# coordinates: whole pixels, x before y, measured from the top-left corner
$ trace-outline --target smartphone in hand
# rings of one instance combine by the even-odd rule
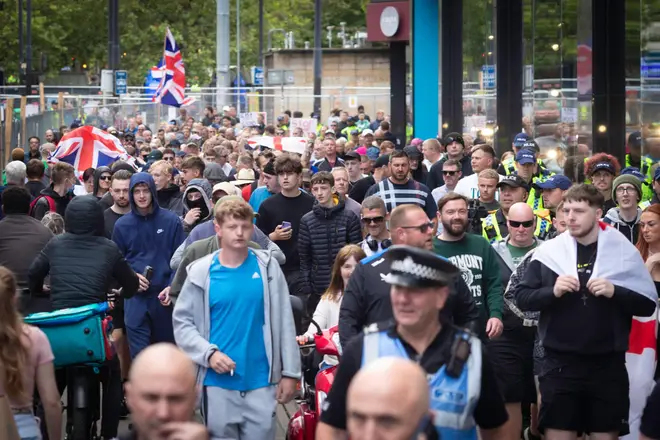
[[[286,221],[283,221],[281,226],[282,226],[283,229],[290,228],[291,228],[291,223]]]

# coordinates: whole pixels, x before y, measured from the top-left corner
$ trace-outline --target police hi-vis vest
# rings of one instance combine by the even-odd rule
[[[471,440],[477,440],[476,422],[473,415],[480,396],[481,375],[482,367],[482,350],[480,341],[463,333],[459,333],[455,336],[469,338],[471,353],[459,377],[455,378],[448,375],[444,364],[434,375],[429,377],[430,409],[434,415],[433,422],[442,439]],[[365,333],[362,361],[362,367],[381,357],[396,357],[410,359],[399,339],[390,337],[386,331]]]

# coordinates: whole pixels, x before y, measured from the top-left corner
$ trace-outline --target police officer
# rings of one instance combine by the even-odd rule
[[[497,170],[500,175],[509,175],[515,172],[514,160],[517,153],[530,138],[527,133],[520,133],[515,136],[512,144],[512,148],[514,156],[501,163]]]
[[[516,168],[515,174],[523,178],[529,186],[529,192],[527,202],[534,211],[543,209],[543,200],[541,196],[541,192],[536,188],[536,184],[543,182],[554,173],[541,168],[538,164],[537,155],[532,147],[520,150],[516,155],[514,164]],[[534,140],[525,144],[531,144],[536,145]]]
[[[491,244],[504,239],[509,234],[507,222],[509,208],[516,203],[528,201],[528,196],[529,186],[522,177],[514,174],[505,177],[496,185],[500,192],[500,208],[483,219],[481,233]],[[546,210],[539,210],[535,212],[537,217],[534,235],[541,240],[545,240],[551,229],[552,224]]]
[[[392,246],[362,260],[354,270],[345,289],[339,313],[339,334],[341,345],[346,346],[351,338],[360,334],[363,328],[374,323],[390,320],[392,316],[392,306],[390,302],[390,286],[383,280],[390,271],[390,260],[386,257]],[[389,224],[392,244],[411,246],[422,249],[431,250],[433,245],[433,224],[419,205],[406,204],[396,207],[390,214]],[[479,311],[469,288],[461,277],[453,279],[451,292],[442,313],[446,320],[462,327],[468,326],[471,322],[480,320]]]
[[[497,437],[501,426],[507,421],[507,414],[491,365],[479,339],[468,331],[452,326],[439,319],[439,313],[448,298],[451,285],[459,270],[447,260],[428,251],[407,246],[392,246],[385,255],[390,263],[390,271],[384,278],[391,286],[390,294],[395,321],[394,325],[374,325],[346,346],[335,380],[325,403],[316,435],[317,440],[341,439],[346,429],[346,394],[351,380],[361,368],[377,359],[385,357],[399,357],[416,361],[426,371],[431,395],[430,408],[434,412],[433,424],[441,438],[459,438],[477,439],[477,425],[480,429],[480,439],[489,440]]]
[[[641,173],[646,176],[644,180],[651,182],[654,174],[651,170],[653,162],[650,158],[642,156],[642,136],[640,132],[634,132],[629,135],[627,145],[628,153],[625,157],[625,167],[634,167],[639,169]],[[645,191],[644,200],[650,199],[653,194],[649,191]]]

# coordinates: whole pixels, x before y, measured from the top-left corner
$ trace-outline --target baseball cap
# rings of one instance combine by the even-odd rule
[[[226,193],[228,195],[238,195],[237,191],[236,190],[236,186],[229,182],[221,182],[213,186],[212,193],[214,193],[217,191],[222,191]]]
[[[592,171],[591,174],[592,175],[597,171],[603,170],[609,172],[614,175],[616,174],[616,171],[613,165],[609,162],[607,162],[603,161],[598,163],[594,166]]]
[[[225,112],[229,111],[230,109],[230,107],[226,105],[224,107],[223,105],[222,111]]]
[[[529,139],[522,145],[521,149],[522,149],[530,150],[535,153],[539,153],[540,152],[540,148],[537,143],[533,139]]]
[[[654,173],[654,177],[653,180],[656,181],[660,179],[660,167],[656,168],[656,169]]]
[[[173,119],[169,121],[169,125],[177,125],[177,121],[174,119]]]
[[[181,147],[181,143],[178,139],[174,139],[169,142],[169,146],[173,148],[179,148]]]
[[[415,146],[409,145],[411,146],[406,146],[403,150],[408,156],[410,158],[419,158],[423,155],[422,154],[416,146]]]
[[[642,144],[642,136],[640,132],[636,131],[636,132],[631,133],[628,138],[628,146],[634,148],[641,148]]]
[[[498,183],[497,188],[499,188],[504,185],[506,185],[515,188],[523,188],[529,191],[529,187],[525,181],[520,176],[516,175],[509,175],[502,178],[502,180]]]
[[[453,133],[450,133],[443,139],[442,144],[446,146],[455,141],[456,142],[460,143],[463,147],[465,147],[465,143],[463,137],[460,133],[455,132],[451,132]]]
[[[514,137],[513,144],[516,148],[520,148],[527,142],[529,138],[529,134],[522,132],[524,133],[519,133]]]
[[[371,129],[366,129],[362,131],[362,134],[363,136],[372,135],[373,137],[374,133]]]
[[[346,153],[345,152],[344,158],[345,162],[347,160],[360,160],[360,155],[355,151],[350,151]]]
[[[384,166],[388,166],[389,164],[389,155],[384,155],[378,157],[375,162],[374,168],[380,168]]]
[[[636,167],[627,167],[621,170],[621,175],[633,175],[633,176],[638,178],[641,182],[645,182],[646,180],[646,176]]]
[[[536,163],[536,159],[533,151],[525,149],[524,149],[522,150],[521,150],[516,154],[515,161],[522,165]]]
[[[324,132],[325,137],[326,136],[331,135],[335,137],[336,137],[336,135],[335,131],[334,131],[330,129],[329,129]]]
[[[361,156],[363,156],[367,154],[367,148],[364,146],[360,146],[354,151]]]
[[[419,138],[415,138],[411,141],[410,145],[415,147],[420,145],[423,144],[423,140]]]
[[[369,160],[377,160],[380,154],[380,150],[376,147],[368,147],[367,150],[366,154]]]
[[[569,189],[572,185],[572,183],[570,179],[563,175],[556,174],[551,176],[543,182],[536,183],[536,186],[542,189],[558,189],[565,190]]]

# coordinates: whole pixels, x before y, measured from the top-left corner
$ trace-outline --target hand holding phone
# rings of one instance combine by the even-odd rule
[[[292,228],[291,227],[291,223],[286,221],[283,221],[282,224],[282,229]]]

